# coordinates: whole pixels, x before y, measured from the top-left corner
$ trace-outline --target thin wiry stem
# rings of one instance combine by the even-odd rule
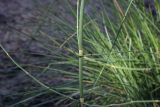
[[[83,21],[84,7],[84,0],[79,1],[79,0],[77,2],[77,35],[78,41],[79,55],[79,85],[80,95],[80,99],[81,107],[82,107],[84,102],[83,87]],[[79,6],[80,4],[80,8]]]
[[[138,100],[136,101],[131,101],[117,104],[111,104],[103,106],[104,105],[92,105],[86,104],[84,105],[95,107],[122,107],[134,104],[135,104],[139,103],[137,104],[144,103],[159,103],[160,101],[160,100]]]
[[[125,21],[129,11],[134,0],[131,0],[127,9],[123,18],[121,22],[121,24],[119,28],[114,41],[113,40],[113,44],[110,50],[110,52],[108,56],[108,60],[110,56],[111,55],[114,48],[116,44],[118,38],[122,29],[123,25]],[[107,60],[107,62],[108,62],[108,61]]]

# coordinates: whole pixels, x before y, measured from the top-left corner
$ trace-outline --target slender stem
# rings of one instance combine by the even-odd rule
[[[84,0],[81,0],[80,8],[79,21],[79,26],[78,24],[79,28],[78,37],[78,41],[79,49],[82,50],[83,46],[82,39],[83,41],[82,37],[83,29],[83,21],[84,7]]]
[[[84,102],[83,87],[83,22],[84,8],[84,0],[78,0],[77,3],[77,35],[78,41],[79,55],[79,85],[80,95],[80,99],[81,107],[82,107]],[[79,6],[79,2],[80,4],[80,9]]]

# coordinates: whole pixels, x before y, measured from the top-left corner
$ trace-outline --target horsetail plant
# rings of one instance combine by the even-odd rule
[[[84,102],[83,87],[83,37],[82,39],[83,33],[83,21],[84,7],[84,0],[78,0],[77,3],[77,37],[78,41],[79,55],[79,83],[80,97],[80,103],[81,107],[82,107]]]

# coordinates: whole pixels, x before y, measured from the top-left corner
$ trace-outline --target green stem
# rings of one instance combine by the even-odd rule
[[[78,41],[79,55],[79,85],[80,95],[80,99],[81,107],[82,107],[84,102],[83,87],[83,22],[84,8],[84,0],[78,0],[77,3],[77,35]],[[79,6],[79,2],[80,4],[80,9]]]

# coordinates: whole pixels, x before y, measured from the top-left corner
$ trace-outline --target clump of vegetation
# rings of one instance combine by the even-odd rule
[[[146,14],[144,9],[138,7],[133,0],[129,2],[121,0],[121,4],[126,4],[122,6],[117,2],[114,1],[116,8],[111,5],[112,13],[112,20],[108,15],[103,5],[103,1],[100,1],[102,5],[102,10],[96,12],[100,15],[94,18],[90,17],[86,12],[83,17],[84,1],[82,0],[81,11],[77,7],[77,10],[69,6],[72,12],[72,14],[77,20],[78,27],[71,25],[67,22],[60,20],[59,25],[61,29],[65,28],[67,31],[63,30],[68,34],[74,33],[66,39],[63,43],[59,42],[63,40],[54,39],[50,36],[58,48],[65,50],[60,54],[55,54],[56,58],[53,63],[51,63],[43,70],[46,71],[55,73],[62,75],[65,80],[63,84],[60,84],[55,87],[49,87],[45,85],[35,78],[22,68],[15,62],[19,68],[26,72],[30,77],[42,86],[50,91],[55,93],[56,99],[54,101],[56,106],[60,105],[63,103],[68,106],[76,107],[80,105],[79,98],[84,98],[84,104],[82,100],[81,106],[92,107],[110,107],[114,106],[131,107],[155,107],[159,106],[160,98],[160,45],[159,38],[160,28],[158,23],[159,11],[159,7],[157,4],[157,19],[150,14]],[[77,18],[75,13],[80,11],[80,14],[77,14]],[[79,83],[80,85],[80,91],[79,93]],[[77,35],[78,37],[78,44],[77,41]],[[80,76],[78,71],[80,70]]]
[[[159,26],[156,24],[156,20],[151,15],[147,14],[147,15],[135,5],[133,1],[131,0],[127,9],[123,15],[123,10],[118,3],[117,5],[118,12],[116,12],[117,16],[113,22],[106,14],[103,10],[100,14],[103,25],[99,25],[97,21],[92,19],[86,15],[85,18],[85,23],[83,27],[83,32],[84,62],[83,69],[84,81],[83,79],[84,87],[84,96],[86,105],[95,106],[130,106],[142,107],[154,106],[158,106],[160,96],[158,94],[160,90],[159,87],[160,81],[159,77],[160,67],[159,63],[160,61],[160,55],[159,50],[160,46],[158,33],[160,32]],[[65,58],[73,66],[78,67],[77,56],[77,48],[72,48],[77,45],[76,41],[76,37],[73,37],[71,41],[72,47],[63,46],[72,54]],[[78,74],[76,75],[76,71],[72,71],[70,72],[75,75],[70,77],[76,82],[72,84],[72,88],[76,88],[77,84],[77,80]],[[129,3],[124,2],[125,5]],[[79,92],[76,90],[75,94]]]

